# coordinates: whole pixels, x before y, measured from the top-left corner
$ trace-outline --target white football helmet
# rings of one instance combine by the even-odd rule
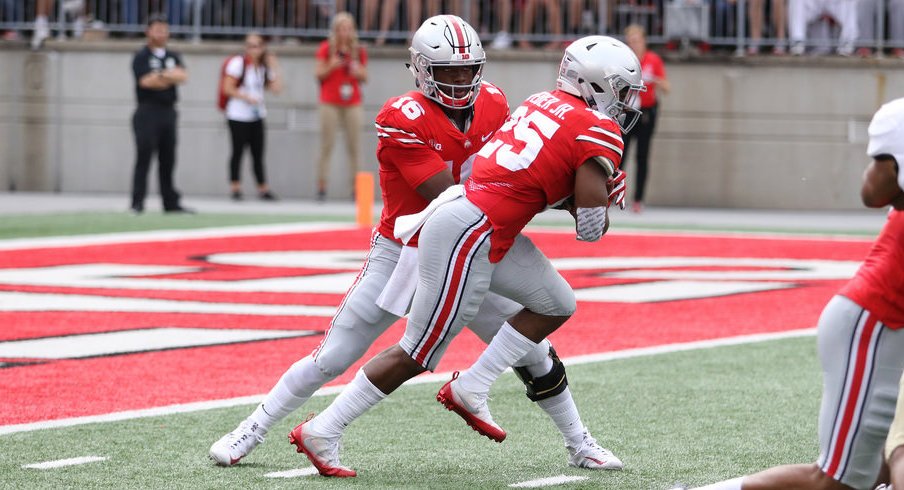
[[[624,133],[628,132],[638,120],[641,113],[635,106],[638,93],[646,90],[642,80],[641,67],[637,57],[627,45],[612,37],[595,35],[582,38],[570,44],[566,49],[560,67],[557,83],[558,89],[582,98],[592,109],[605,114],[614,119]]]
[[[476,31],[466,22],[459,17],[452,15],[440,15],[428,18],[414,34],[410,48],[411,62],[408,66],[415,78],[417,86],[425,96],[448,108],[463,109],[472,106],[476,100],[479,92],[486,55]],[[474,77],[468,85],[447,84],[436,81],[434,77],[434,68],[444,66],[473,66]],[[456,97],[456,92],[467,92]]]

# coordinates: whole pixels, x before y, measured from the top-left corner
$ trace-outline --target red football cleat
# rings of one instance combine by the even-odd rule
[[[305,432],[306,421],[293,429],[288,436],[289,442],[297,447],[297,452],[304,453],[321,475],[328,477],[356,477],[356,472],[349,468],[342,466],[339,461],[339,437],[331,438],[315,436]]]
[[[497,442],[502,442],[506,436],[506,432],[494,422],[488,408],[486,395],[472,393],[462,390],[456,381],[459,373],[455,372],[451,381],[447,382],[439,391],[436,398],[441,403],[449,410],[453,411],[463,418],[467,424],[479,433]]]

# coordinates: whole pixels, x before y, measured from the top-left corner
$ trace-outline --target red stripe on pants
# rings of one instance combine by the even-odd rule
[[[471,231],[454,258],[452,276],[449,282],[445,300],[440,307],[440,313],[433,325],[428,325],[428,337],[414,360],[423,365],[428,354],[437,342],[450,316],[454,306],[462,293],[461,287],[464,277],[465,262],[473,250],[477,241],[492,225],[486,219],[483,224]]]
[[[864,375],[871,348],[871,340],[878,320],[871,312],[865,322],[856,350],[854,365],[847,401],[844,408],[840,426],[838,430],[833,452],[827,459],[828,463],[825,473],[834,478],[840,466],[842,457],[849,444],[848,438],[852,427],[854,423],[854,419],[864,387]]]

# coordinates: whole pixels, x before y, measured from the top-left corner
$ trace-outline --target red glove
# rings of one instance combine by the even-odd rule
[[[617,170],[613,176],[608,179],[607,184],[607,188],[609,191],[608,200],[610,207],[613,203],[617,204],[620,209],[624,210],[626,206],[625,200],[626,188],[626,172],[622,170]]]

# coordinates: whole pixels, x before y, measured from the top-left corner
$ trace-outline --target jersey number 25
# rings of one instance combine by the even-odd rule
[[[509,119],[499,130],[496,137],[482,148],[478,155],[485,158],[489,158],[496,152],[495,162],[499,165],[513,172],[525,169],[531,165],[541,150],[544,144],[544,138],[549,141],[561,125],[542,112],[535,110],[529,113],[527,106],[520,106],[512,114]],[[515,153],[513,145],[503,142],[498,135],[513,131],[514,138],[519,144],[520,150]]]

